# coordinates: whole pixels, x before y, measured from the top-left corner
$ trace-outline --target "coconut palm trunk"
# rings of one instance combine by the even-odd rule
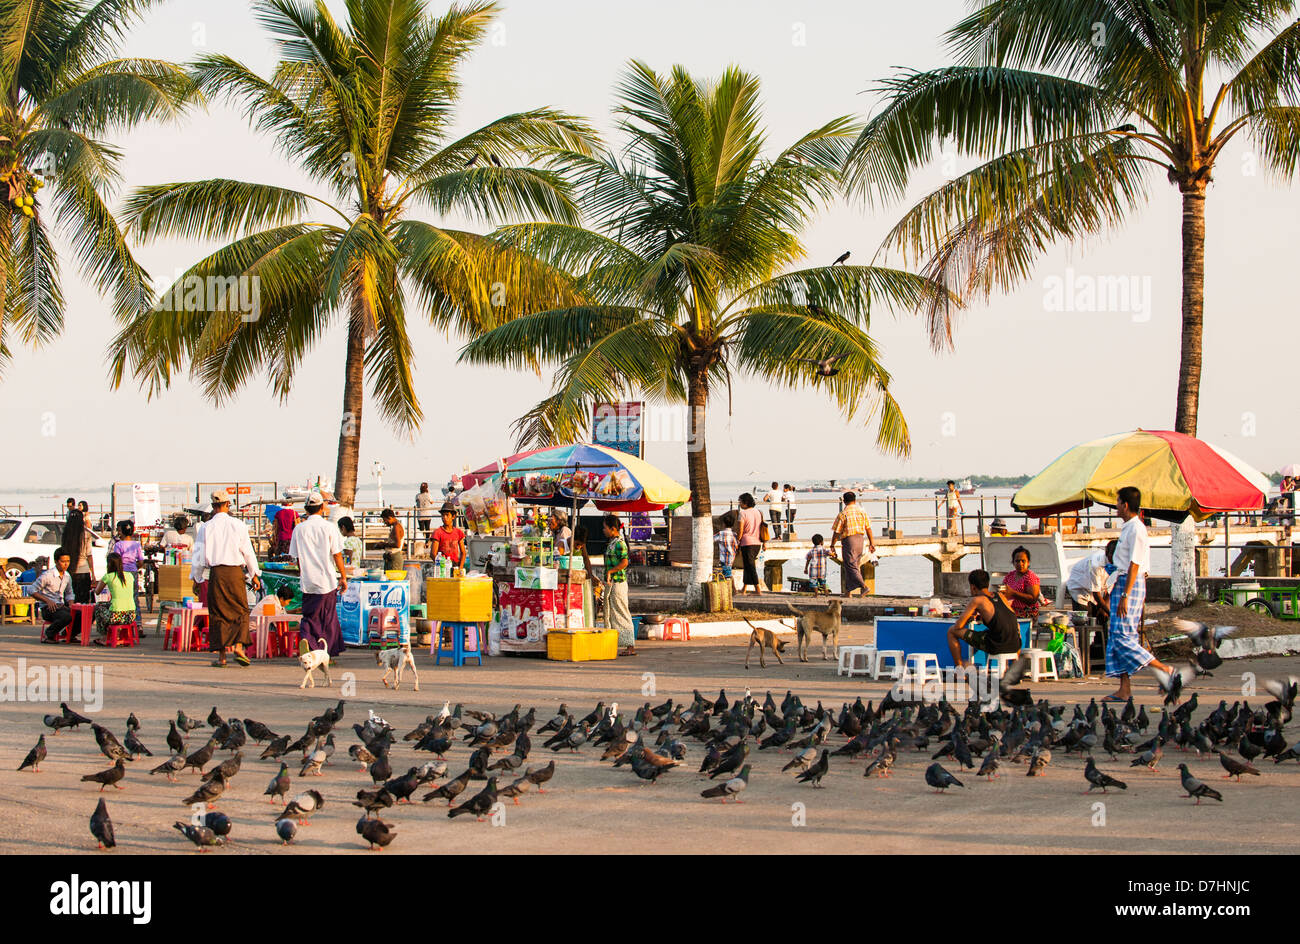
[[[711,494],[708,473],[706,434],[706,421],[708,394],[707,369],[700,368],[689,378],[687,449],[688,483],[691,491],[692,533],[691,571],[685,602],[687,606],[701,606],[705,598],[705,585],[712,577],[713,562],[712,541],[713,536]]]
[[[1181,357],[1176,410],[1176,431],[1193,436],[1197,435],[1200,381],[1201,377],[1204,300],[1205,200],[1204,190],[1183,192],[1182,229],[1182,323]]]
[[[359,449],[365,388],[364,382],[365,329],[359,318],[353,318],[350,323],[345,363],[343,398],[343,413],[340,426],[335,477],[335,498],[346,507],[351,507],[355,501],[359,459]]]

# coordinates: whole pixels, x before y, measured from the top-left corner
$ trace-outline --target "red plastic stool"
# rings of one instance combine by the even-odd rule
[[[397,641],[401,633],[401,622],[397,608],[381,607],[371,609],[368,616],[367,637],[368,643],[382,645],[391,634],[393,641]]]
[[[90,639],[93,628],[93,621],[94,605],[72,603],[70,607],[73,618],[58,637],[56,641],[71,643],[73,626],[80,625],[80,644],[84,646],[90,645]]]
[[[297,657],[298,653],[300,630],[298,625],[284,621],[279,621],[272,625],[270,633],[270,653],[272,657],[281,656]]]
[[[673,640],[688,641],[690,637],[689,621],[683,618],[675,617],[666,617],[662,623],[663,641]]]
[[[134,621],[127,624],[109,625],[105,642],[107,647],[116,647],[121,646],[130,647],[138,644],[138,627]]]

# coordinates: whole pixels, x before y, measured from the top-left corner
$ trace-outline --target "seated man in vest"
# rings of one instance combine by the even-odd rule
[[[968,577],[971,595],[971,600],[959,619],[948,631],[948,642],[954,663],[966,669],[972,663],[960,657],[960,644],[964,641],[973,651],[978,650],[990,654],[1012,654],[1020,652],[1022,640],[1017,618],[1001,591],[990,590],[990,576],[986,570],[973,570]],[[975,630],[970,627],[977,622],[983,624],[984,630]]]

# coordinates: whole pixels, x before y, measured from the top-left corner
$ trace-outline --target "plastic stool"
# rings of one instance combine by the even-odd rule
[[[838,660],[837,675],[846,675],[851,678],[857,673],[865,675],[870,675],[873,669],[873,665],[876,652],[875,647],[869,646],[844,646],[839,648],[837,654]]]
[[[1034,683],[1044,679],[1059,680],[1055,665],[1053,654],[1046,650],[1038,649],[1026,649],[1022,652],[1030,661],[1029,669],[1030,681]],[[1046,668],[1042,668],[1045,663]]]
[[[662,637],[664,641],[672,640],[689,641],[690,637],[689,621],[683,618],[675,617],[666,617],[662,624]]]
[[[871,677],[878,680],[883,673],[886,660],[891,663],[889,673],[891,678],[897,679],[902,676],[904,669],[904,650],[877,650],[874,657]]]
[[[1014,653],[990,654],[986,656],[986,666],[991,678],[996,669],[996,677],[1001,678],[1005,673],[1009,667],[1017,661],[1019,657],[1019,652]]]
[[[381,607],[369,610],[367,632],[367,642],[372,645],[377,644],[381,646],[391,637],[396,642],[401,630],[401,622],[397,609],[389,607]]]
[[[924,683],[932,680],[937,681],[942,681],[942,675],[939,668],[938,657],[936,653],[910,653],[905,656],[903,678],[912,681],[918,681]]]
[[[108,626],[105,642],[106,647],[116,647],[120,646],[131,647],[138,644],[138,624],[132,621],[131,623]]]
[[[59,642],[72,643],[73,626],[80,626],[80,644],[84,646],[90,645],[90,638],[93,627],[93,619],[94,605],[73,603],[69,605],[73,618],[55,640]]]
[[[482,666],[482,649],[479,623],[469,622],[442,621],[435,630],[432,653],[435,657],[435,665],[439,665],[444,654],[450,658],[454,667],[464,666],[471,657]],[[472,645],[468,644],[471,632],[473,639]],[[448,644],[444,647],[444,635]]]

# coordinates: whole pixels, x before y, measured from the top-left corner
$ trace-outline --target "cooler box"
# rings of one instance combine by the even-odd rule
[[[170,601],[181,601],[184,597],[193,595],[192,585],[189,565],[164,565],[157,566],[157,594],[160,599]]]
[[[426,617],[433,620],[461,622],[489,622],[492,618],[492,580],[488,578],[427,578],[425,585]]]
[[[875,620],[875,646],[877,650],[901,650],[905,653],[932,653],[936,655],[940,669],[955,666],[947,644],[947,632],[956,620],[924,617],[897,617],[881,616]],[[1028,619],[1018,620],[1022,638],[1022,647],[1028,647],[1031,624]],[[983,653],[977,652],[972,660],[969,648],[964,643],[959,647],[963,657],[980,665],[983,661]],[[974,629],[983,629],[982,625],[977,624]]]
[[[617,631],[613,630],[583,628],[581,629],[555,629],[546,633],[547,659],[554,661],[581,662],[585,661],[612,660],[617,658],[618,638]]]
[[[338,597],[337,610],[344,642],[349,645],[360,646],[368,644],[367,635],[370,611],[379,608],[392,608],[397,610],[399,617],[399,636],[404,639],[410,639],[409,581],[350,580],[346,591]]]

